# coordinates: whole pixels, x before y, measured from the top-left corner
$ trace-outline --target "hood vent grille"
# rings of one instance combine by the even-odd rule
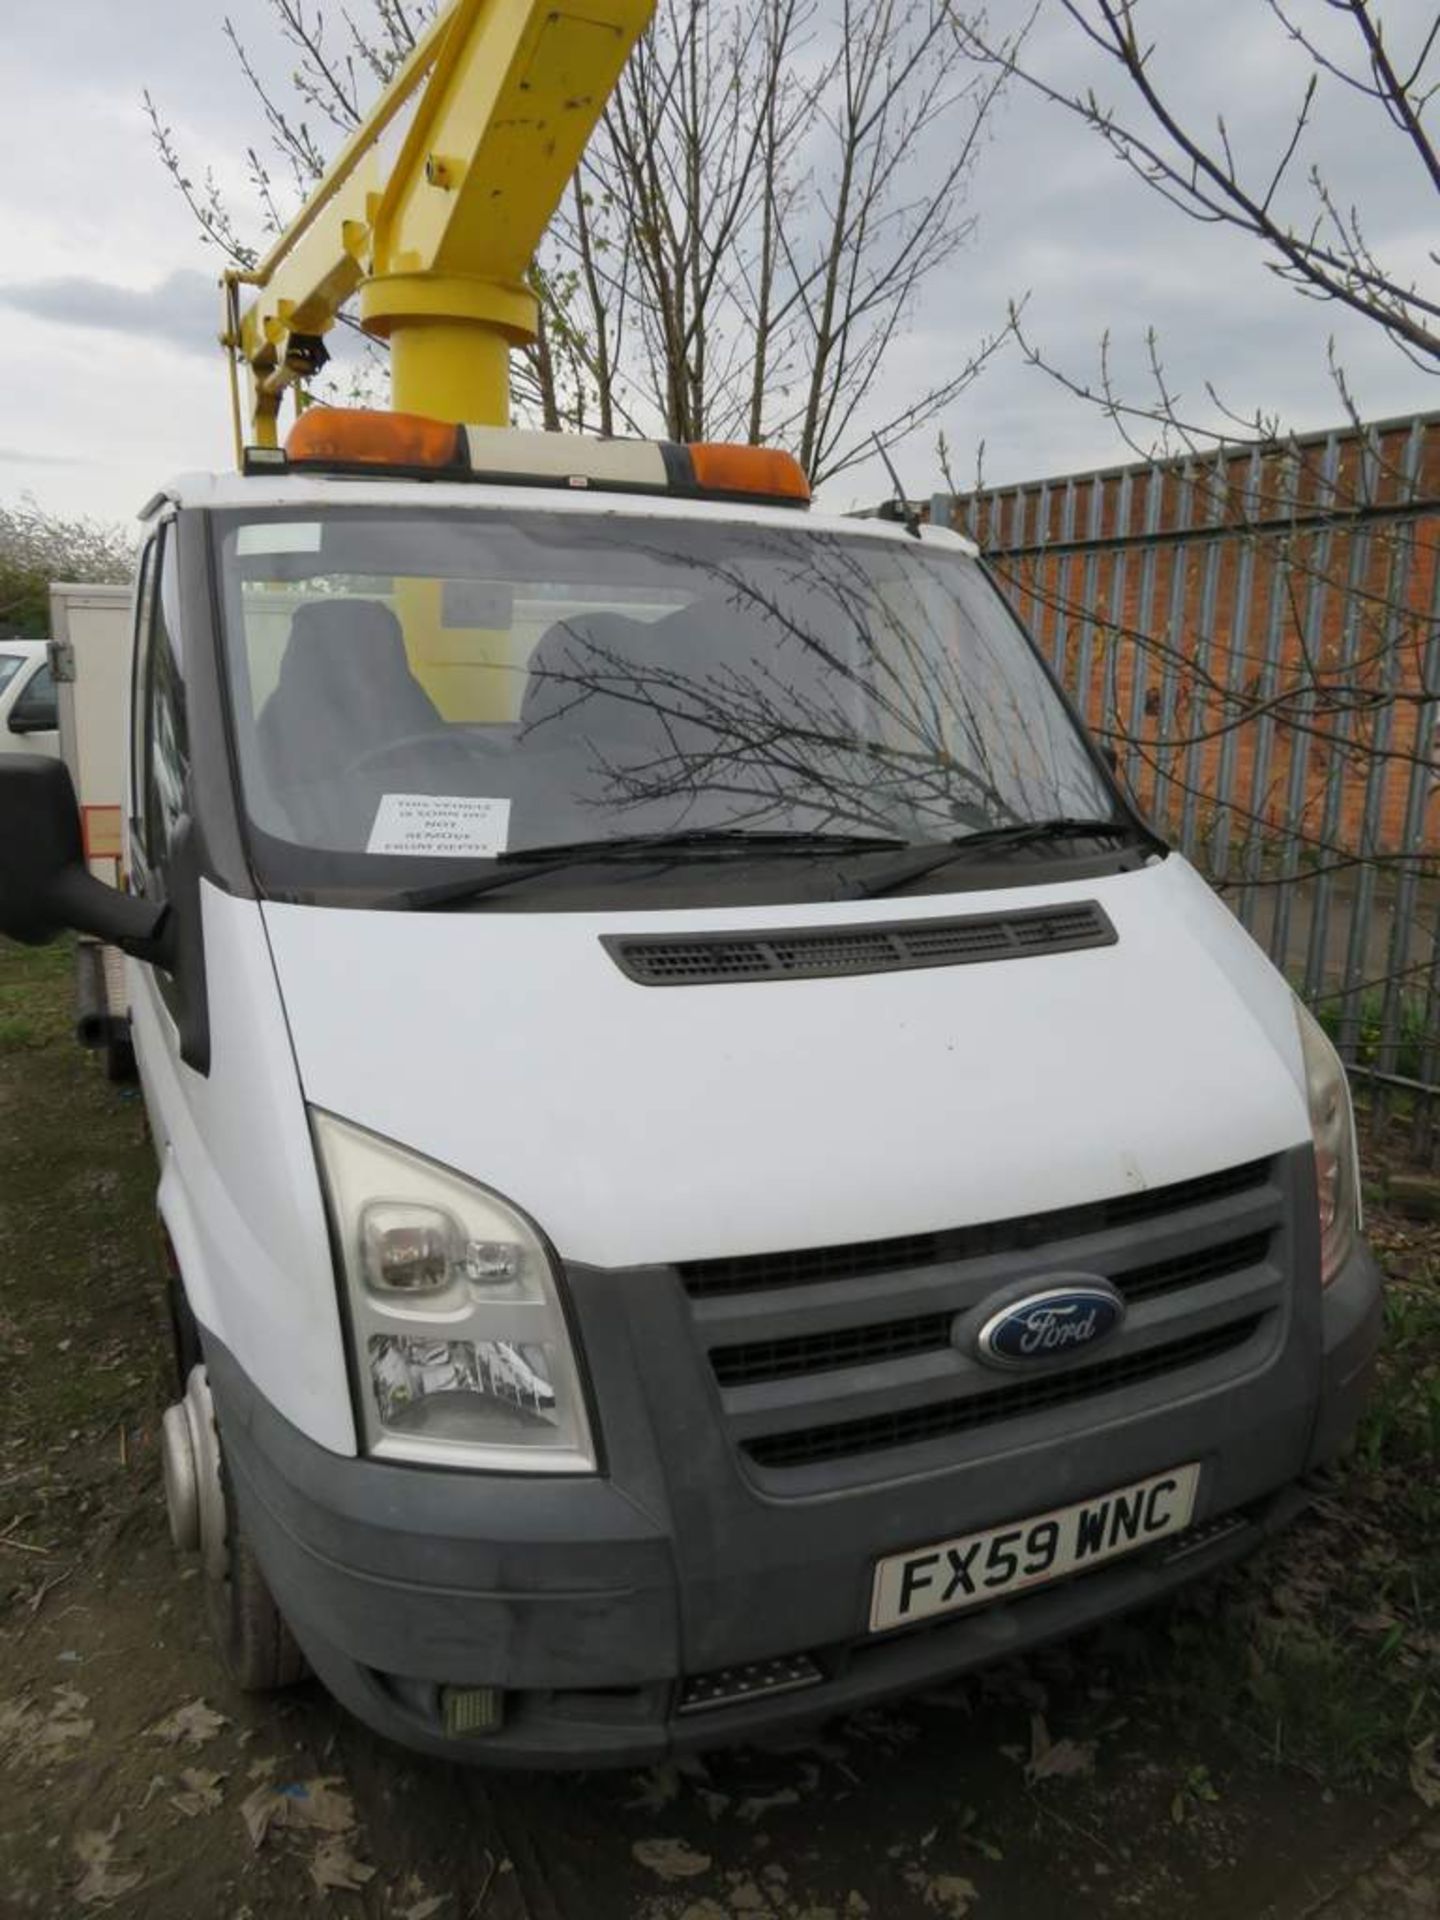
[[[1034,957],[1116,944],[1118,935],[1098,902],[1084,901],[979,916],[737,934],[703,934],[683,936],[602,936],[602,942],[622,971],[633,981],[650,987],[823,978]]]

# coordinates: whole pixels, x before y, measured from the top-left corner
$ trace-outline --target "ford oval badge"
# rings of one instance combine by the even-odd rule
[[[1032,1363],[1058,1360],[1087,1352],[1119,1329],[1125,1316],[1125,1302],[1117,1290],[1102,1278],[1086,1276],[1058,1276],[1044,1289],[1012,1299],[984,1319],[975,1338],[979,1358],[1001,1368],[1023,1368]]]

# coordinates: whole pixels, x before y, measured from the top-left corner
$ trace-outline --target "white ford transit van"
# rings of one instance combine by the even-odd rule
[[[1247,1550],[1288,1519],[1355,1423],[1379,1333],[1378,1273],[1361,1237],[1351,1104],[1336,1055],[1287,985],[1193,870],[1140,819],[968,543],[947,531],[809,513],[799,472],[778,455],[456,430],[441,454],[402,460],[361,415],[325,440],[312,434],[246,477],[184,477],[150,505],[137,590],[126,894],[86,874],[66,771],[36,757],[0,761],[0,928],[31,942],[75,926],[126,947],[132,1031],[157,1153],[180,1372],[163,1448],[174,1537],[201,1554],[219,1638],[241,1685],[275,1686],[310,1668],[363,1720],[417,1749],[510,1764],[630,1762],[765,1731],[927,1684],[1158,1597]]]

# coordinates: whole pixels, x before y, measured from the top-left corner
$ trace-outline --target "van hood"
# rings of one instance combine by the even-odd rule
[[[266,904],[263,911],[306,1100],[477,1179],[526,1210],[567,1260],[623,1266],[853,1242],[1018,1216],[1180,1181],[1309,1140],[1302,1062],[1289,987],[1191,867],[1176,855],[1133,873],[1042,887],[860,903],[654,912],[417,914]],[[1115,945],[1027,958],[844,977],[653,988],[626,977],[599,938],[608,934],[685,934],[906,923],[1084,900],[1099,901],[1119,935]]]

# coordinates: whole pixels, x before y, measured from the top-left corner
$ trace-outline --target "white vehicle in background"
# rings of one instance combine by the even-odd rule
[[[78,801],[83,852],[90,874],[116,888],[126,886],[122,846],[122,821],[130,674],[133,591],[129,584],[63,583],[50,586],[51,640],[37,643],[52,716],[48,753],[64,761]],[[108,1077],[127,1080],[135,1073],[122,964],[118,949],[81,934],[76,947],[76,1027],[81,1043],[101,1051]]]
[[[0,737],[0,750],[11,753],[20,752],[57,757],[59,753],[57,695],[44,639],[0,639]]]

